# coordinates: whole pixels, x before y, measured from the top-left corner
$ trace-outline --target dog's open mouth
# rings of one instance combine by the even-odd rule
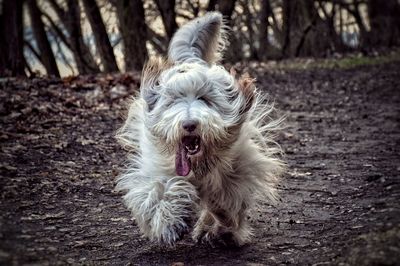
[[[196,136],[185,136],[184,138],[183,136],[182,143],[185,149],[189,155],[193,155],[199,152],[200,146],[200,137]]]
[[[176,171],[177,175],[182,176],[187,176],[189,173],[191,169],[191,162],[189,157],[187,156],[197,154],[200,150],[200,137],[198,136],[184,136],[182,139],[177,151],[175,164],[176,168]]]

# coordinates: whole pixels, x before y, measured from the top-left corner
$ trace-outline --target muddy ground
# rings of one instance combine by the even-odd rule
[[[264,203],[249,215],[255,231],[253,242],[241,248],[213,247],[195,244],[188,238],[169,248],[152,243],[141,237],[136,226],[121,201],[121,195],[114,191],[114,181],[127,154],[116,144],[113,135],[121,124],[126,100],[138,87],[138,74],[73,78],[58,80],[36,78],[31,80],[1,79],[0,106],[1,121],[0,138],[1,147],[0,162],[0,265],[55,264],[169,265],[179,262],[188,265],[266,265],[284,264],[305,265],[400,265],[400,62],[372,66],[363,66],[350,69],[276,70],[255,64],[248,68],[257,78],[259,86],[273,98],[280,115],[286,115],[286,129],[278,135],[278,140],[285,152],[288,169],[280,189],[282,202],[274,207]]]

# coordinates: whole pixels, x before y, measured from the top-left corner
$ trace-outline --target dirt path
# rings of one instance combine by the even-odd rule
[[[137,87],[137,77],[123,75],[60,81],[42,79],[1,81],[0,102],[1,127],[0,134],[1,153],[0,158],[0,264],[97,264],[135,265],[184,263],[188,265],[239,265],[310,264],[321,265],[342,263],[356,265],[370,264],[399,265],[400,254],[400,62],[345,70],[270,71],[259,67],[253,68],[261,87],[268,91],[281,113],[287,115],[287,128],[278,138],[285,151],[289,169],[281,189],[282,203],[275,207],[264,204],[252,213],[250,218],[255,229],[253,244],[235,249],[196,245],[186,238],[173,248],[160,247],[140,237],[138,230],[121,202],[120,195],[113,191],[114,180],[126,154],[114,143],[113,134],[122,121],[123,103]]]

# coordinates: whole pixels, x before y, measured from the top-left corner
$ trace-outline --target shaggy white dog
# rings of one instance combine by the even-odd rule
[[[172,244],[193,227],[192,238],[197,241],[211,241],[222,238],[240,246],[250,240],[251,230],[245,215],[260,196],[273,201],[276,197],[275,188],[284,165],[274,154],[281,152],[278,146],[269,137],[280,121],[268,122],[271,109],[256,91],[252,79],[246,76],[237,80],[233,71],[227,72],[223,67],[216,64],[226,43],[225,30],[221,14],[216,12],[211,12],[188,23],[178,30],[171,41],[167,60],[161,59],[150,61],[143,71],[140,95],[132,102],[126,122],[118,132],[117,137],[122,144],[131,150],[129,167],[118,179],[117,188],[126,192],[124,199],[126,205],[131,211],[143,234],[152,240]],[[194,227],[190,222],[197,219]]]

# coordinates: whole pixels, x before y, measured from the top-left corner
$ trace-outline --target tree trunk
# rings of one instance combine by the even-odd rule
[[[175,4],[175,0],[167,0],[169,1],[161,0],[155,0],[157,6],[162,18],[163,23],[165,28],[166,34],[167,36],[170,41],[173,36],[173,35],[178,27],[176,20]]]
[[[84,42],[81,27],[80,12],[79,3],[75,0],[67,0],[67,14],[66,23],[70,36],[70,41],[71,47],[74,52],[75,57],[79,73],[84,74],[92,74],[99,73],[100,71],[88,47]]]
[[[330,37],[328,24],[319,16],[318,11],[315,7],[313,0],[283,0],[283,30],[285,34],[284,42],[282,45],[282,52],[284,57],[309,56],[322,56],[333,47],[330,44],[335,43]]]
[[[336,18],[337,4],[333,2],[334,3],[327,3],[331,5],[331,12],[328,12],[327,6],[326,3],[318,2],[318,8],[324,15],[325,19],[320,21],[324,22],[323,23],[322,27],[323,26],[328,32],[329,39],[331,43],[330,44],[330,50],[344,52],[346,49],[342,42],[341,34],[336,32],[335,26],[336,20]]]
[[[216,2],[210,3],[208,3],[214,5],[209,7],[214,8],[220,12],[227,21],[228,26],[234,31],[239,29],[234,29],[234,24],[232,20],[232,15],[235,7],[236,1],[237,0],[218,0]],[[242,45],[234,34],[229,34],[229,46],[225,54],[225,58],[227,61],[234,62],[241,60],[243,57]]]
[[[400,5],[397,0],[387,0],[383,1],[375,0],[368,0],[368,12],[370,23],[371,29],[368,35],[368,45],[375,46],[391,46],[400,44]]]
[[[6,0],[1,3],[2,5],[0,21],[0,33],[2,37],[2,41],[0,43],[0,76],[25,76],[24,66],[25,68],[25,60],[23,54],[23,0],[6,1]]]
[[[352,3],[348,3],[343,0],[339,1],[336,1],[339,5],[342,9],[343,8],[353,16],[357,25],[359,29],[359,35],[358,39],[359,45],[360,47],[364,47],[367,46],[368,40],[368,33],[362,17],[360,13],[359,6],[361,3],[360,1],[356,1],[356,0],[352,1]],[[344,20],[342,23],[341,21],[341,27],[342,29]],[[340,16],[342,16],[341,13]]]
[[[215,7],[217,3],[217,0],[209,0],[208,5],[207,3],[206,11],[210,11],[215,10]]]
[[[269,40],[268,30],[270,26],[269,23],[268,18],[272,12],[272,9],[269,0],[262,0],[261,5],[260,15],[259,32],[259,47],[257,51],[257,58],[260,60],[264,61],[268,59],[272,53],[272,50],[275,50],[270,43]]]
[[[125,70],[141,70],[148,56],[146,45],[146,25],[143,5],[142,0],[117,0],[116,6],[119,20],[119,24],[122,37],[123,38],[124,48]]]
[[[236,2],[235,0],[218,0],[216,4],[217,6],[217,10],[220,11],[223,16],[229,19],[231,19],[234,9]]]
[[[68,37],[64,37],[68,39],[68,46],[72,51],[77,68],[80,74],[92,74],[99,73],[100,71],[89,49],[83,40],[82,29],[81,31],[80,9],[79,4],[77,0],[66,0],[67,11],[65,10],[54,0],[49,0],[50,3],[60,19],[68,33]]]
[[[54,55],[50,44],[46,34],[43,22],[41,18],[41,12],[37,5],[36,0],[27,0],[28,9],[30,17],[33,33],[38,46],[40,52],[39,57],[40,55],[40,60],[44,66],[48,75],[51,75],[56,77],[60,77],[60,76]]]
[[[96,43],[97,48],[100,56],[102,64],[104,68],[104,72],[117,72],[118,68],[111,44],[110,43],[106,29],[102,19],[100,11],[97,5],[95,0],[82,0],[85,12],[89,20]]]

